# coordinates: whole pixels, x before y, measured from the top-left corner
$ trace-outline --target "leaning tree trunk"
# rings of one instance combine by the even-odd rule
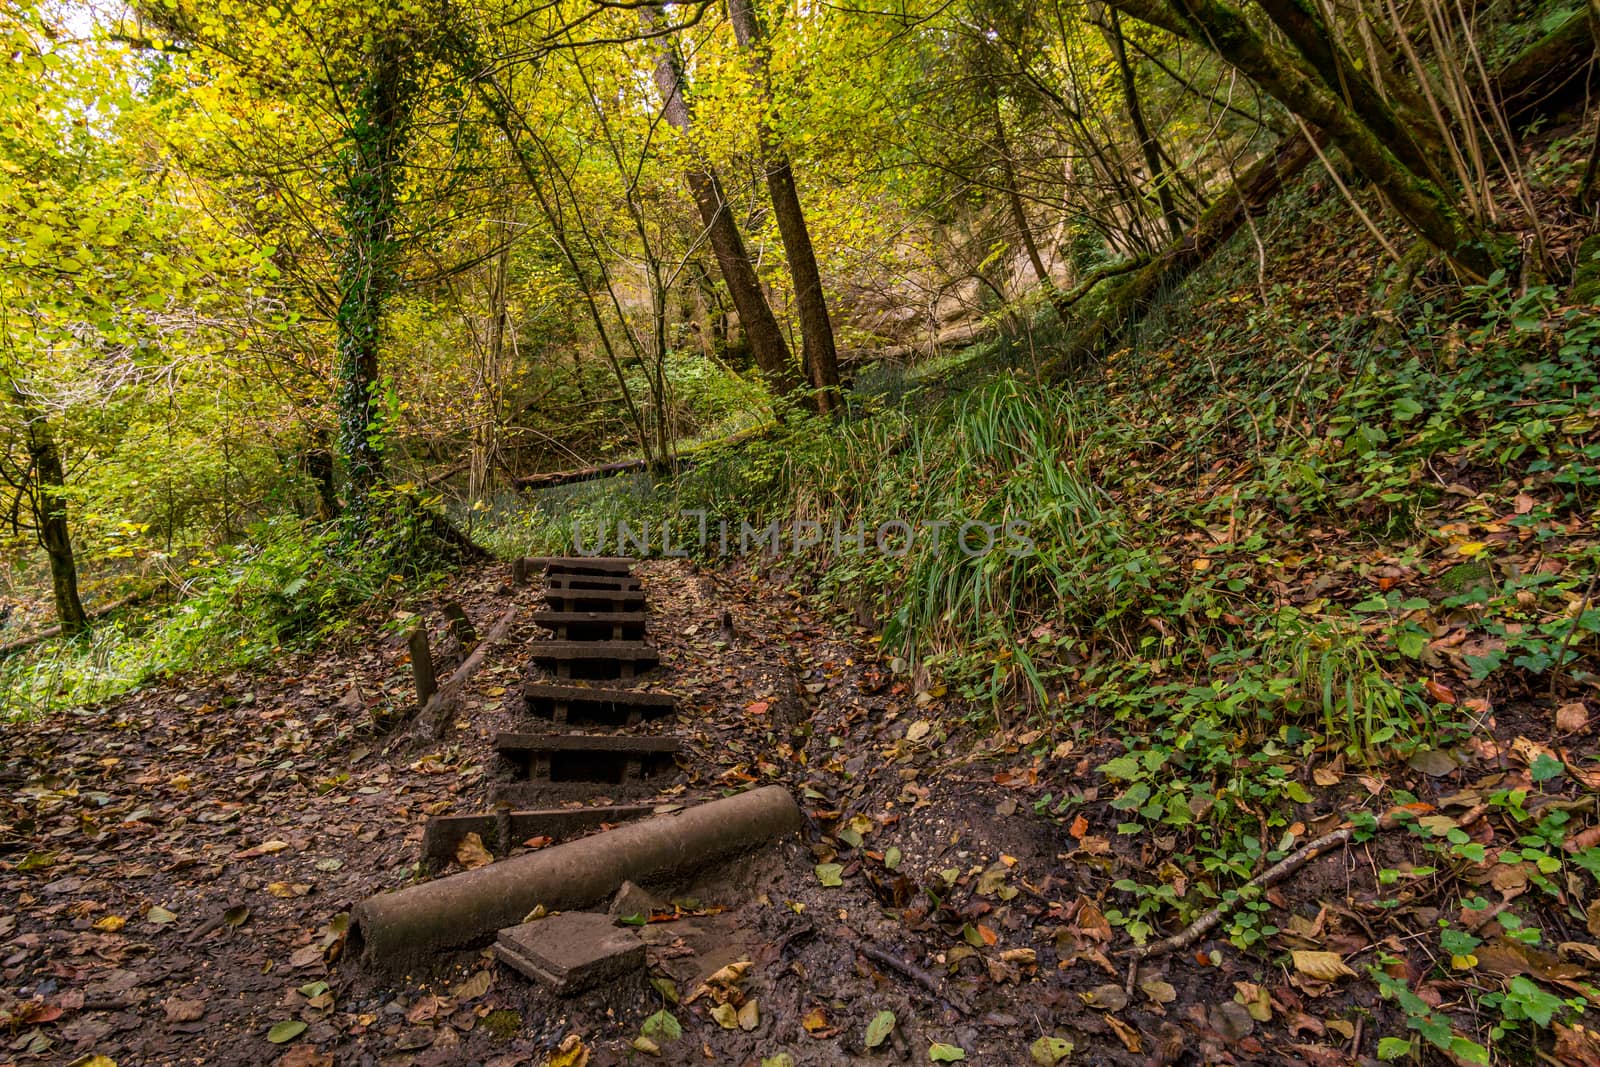
[[[399,41],[385,39],[371,47],[365,74],[354,94],[354,120],[346,153],[344,179],[339,191],[344,243],[340,266],[337,324],[339,447],[347,467],[348,514],[359,533],[372,519],[373,496],[385,477],[377,409],[381,321],[385,300],[392,284],[393,234],[401,150],[408,103],[404,51]]]
[[[712,167],[692,168],[685,176],[756,361],[771,389],[780,397],[798,392],[803,383],[792,364],[789,350],[746,250],[722,184]],[[670,39],[663,36],[654,76],[662,101],[664,118],[675,128],[686,133],[691,128],[691,119],[683,89],[676,50]],[[646,33],[660,33],[660,9],[643,8],[640,13]]]
[[[823,415],[833,411],[840,405],[840,384],[834,335],[811,238],[788,157],[775,141],[764,117],[758,124],[759,141],[764,160],[768,188],[793,282],[801,327],[804,363],[815,394],[815,409]],[[754,8],[754,0],[727,0],[730,19],[739,46],[749,54],[764,102],[768,96],[763,30]]]
[[[1130,326],[1137,322],[1158,296],[1179,284],[1239,230],[1250,215],[1260,212],[1284,184],[1317,157],[1312,144],[1302,135],[1292,135],[1247,170],[1230,191],[1206,210],[1180,241],[1173,242],[1159,257],[1130,274],[1105,275],[1119,279],[1105,297],[1104,305],[1068,339],[1047,371],[1057,375],[1073,372],[1119,341]],[[1066,299],[1075,299],[1084,294],[1081,290]]]
[[[1108,0],[1124,13],[1208,47],[1306,122],[1317,127],[1370,180],[1414,231],[1445,255],[1461,274],[1482,282],[1497,268],[1482,233],[1459,213],[1456,203],[1435,183],[1408,168],[1352,107],[1328,90],[1310,68],[1266,41],[1238,9],[1218,0],[1116,0]]]
[[[65,472],[60,452],[49,420],[16,382],[9,385],[12,400],[24,422],[25,443],[30,463],[30,473],[27,482],[38,539],[47,554],[51,573],[54,602],[62,636],[73,637],[88,630],[89,619],[80,598],[74,552],[68,523]]]

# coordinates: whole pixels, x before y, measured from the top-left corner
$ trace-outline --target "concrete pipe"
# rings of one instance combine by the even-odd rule
[[[539,904],[549,911],[578,909],[609,897],[625,881],[641,882],[685,875],[798,830],[803,820],[794,799],[783,786],[767,786],[501,861],[483,867],[368,898],[353,908],[349,950],[367,967],[394,970],[420,960],[433,951],[486,943],[498,930],[521,923]]]

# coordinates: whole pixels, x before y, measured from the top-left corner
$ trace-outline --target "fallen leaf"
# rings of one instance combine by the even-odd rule
[[[842,865],[835,863],[816,864],[815,872],[820,884],[826,887],[836,887],[842,885]]]
[[[755,998],[751,998],[740,1007],[737,1014],[737,1020],[739,1028],[747,1032],[754,1031],[759,1024],[760,1018],[758,1002]]]
[[[1588,714],[1586,704],[1581,701],[1561,705],[1557,709],[1555,719],[1556,730],[1565,733],[1573,733],[1580,732],[1586,729],[1588,721]]]
[[[732,1030],[739,1028],[738,1010],[728,1003],[721,1003],[713,1006],[710,1011],[711,1016],[723,1029]]]
[[[896,1017],[892,1011],[886,1010],[880,1010],[867,1025],[864,1038],[864,1042],[867,1048],[875,1048],[881,1045],[889,1036],[896,1026]]]
[[[267,1041],[277,1044],[287,1043],[302,1034],[307,1028],[307,1024],[299,1020],[287,1020],[274,1024],[267,1033]]]
[[[1034,1041],[1030,1048],[1030,1059],[1040,1067],[1053,1067],[1070,1057],[1075,1048],[1072,1042],[1062,1038],[1045,1036]]]
[[[1316,979],[1330,982],[1345,977],[1355,977],[1355,972],[1345,964],[1338,953],[1325,951],[1295,950],[1292,954],[1294,966],[1301,973]]]
[[[493,862],[493,856],[486,848],[480,835],[474,832],[469,832],[462,838],[455,851],[455,858],[465,869],[472,870],[480,868]]]
[[[161,1003],[167,1023],[180,1023],[197,1021],[205,1014],[205,1002],[201,1000],[187,1000],[175,998],[169,998]]]
[[[929,1047],[929,1058],[931,1062],[951,1062],[964,1061],[966,1057],[963,1048],[944,1043],[936,1042]]]
[[[452,997],[459,1001],[470,1001],[484,996],[490,989],[493,979],[493,972],[489,968],[477,972],[457,986],[452,991]]]

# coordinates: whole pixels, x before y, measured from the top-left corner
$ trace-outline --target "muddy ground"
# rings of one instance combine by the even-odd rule
[[[1128,940],[1105,921],[1113,881],[1140,858],[1113,847],[1109,825],[1064,824],[1034,811],[1043,795],[1092,789],[1089,768],[1120,749],[1089,753],[1017,724],[1002,730],[943,695],[920,694],[879,659],[869,630],[819,618],[776,581],[664,560],[642,564],[662,666],[645,684],[682,695],[680,715],[643,729],[671,729],[689,751],[662,801],[685,804],[760,782],[788,785],[807,815],[804,834],[682,885],[651,887],[683,916],[648,925],[650,973],[571,1000],[552,999],[478,950],[441,957],[426,974],[366,974],[344,955],[344,917],[361,897],[413,882],[426,817],[481,810],[493,767],[490,736],[513,723],[507,700],[541,631],[521,618],[475,678],[445,740],[417,743],[403,721],[411,693],[401,618],[370,618],[320,653],[214,679],[179,678],[103,707],[5,728],[0,803],[0,1064],[470,1064],[614,1063],[827,1064],[867,1061],[926,1063],[936,1054],[979,1064],[1028,1064],[1041,1037],[1070,1064],[1368,1062],[1380,1032],[1396,1032],[1368,985],[1317,983],[1210,939],[1129,973]],[[1359,952],[1372,943],[1351,904],[1376,866],[1357,848],[1316,859],[1270,898],[1295,943]],[[538,588],[514,590],[498,564],[462,576],[450,592],[484,628],[514,595],[532,611]],[[700,987],[724,966],[750,962],[738,982]]]

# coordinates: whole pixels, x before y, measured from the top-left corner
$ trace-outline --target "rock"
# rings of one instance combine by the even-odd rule
[[[631,881],[624,881],[616,893],[607,914],[616,922],[621,924],[624,919],[636,916],[648,917],[651,912],[664,906],[661,900]]]
[[[568,912],[501,930],[494,950],[499,961],[549,988],[558,995],[569,996],[642,969],[646,960],[643,940],[633,930],[616,926],[610,917],[592,913]]]

